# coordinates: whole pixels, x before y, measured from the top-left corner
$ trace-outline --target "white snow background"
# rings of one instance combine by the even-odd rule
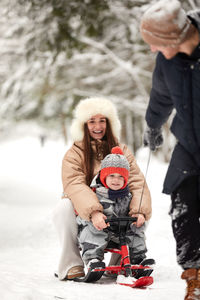
[[[182,269],[176,264],[175,244],[171,229],[171,221],[168,213],[170,205],[170,198],[161,193],[164,176],[167,168],[166,164],[160,162],[152,156],[147,177],[147,181],[152,194],[153,206],[153,215],[147,230],[147,237],[148,257],[154,258],[157,264],[153,273],[154,284],[146,289],[135,289],[118,285],[112,280],[104,278],[95,283],[77,283],[70,281],[60,281],[54,277],[59,255],[59,244],[52,221],[52,212],[60,198],[62,190],[61,179],[61,162],[67,147],[60,139],[48,139],[42,148],[37,135],[34,131],[20,129],[8,137],[0,140],[0,290],[1,300],[53,300],[57,299],[82,300],[91,299],[100,300],[111,299],[120,300],[124,299],[129,300],[138,299],[147,300],[183,300],[185,291],[185,284],[180,278]],[[137,156],[138,163],[144,174],[148,158],[148,149],[142,149]]]

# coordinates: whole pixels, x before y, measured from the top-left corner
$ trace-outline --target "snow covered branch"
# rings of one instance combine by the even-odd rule
[[[132,79],[135,81],[140,93],[144,96],[147,97],[147,94],[144,87],[141,83],[141,80],[138,75],[138,68],[133,68],[132,64],[129,62],[124,61],[121,59],[112,51],[106,46],[103,43],[99,42],[87,37],[79,37],[79,40],[84,43],[100,50],[107,54],[120,68],[124,70],[130,75],[131,75]]]

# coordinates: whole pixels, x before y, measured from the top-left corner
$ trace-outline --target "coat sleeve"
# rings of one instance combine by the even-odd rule
[[[98,199],[96,195],[91,189],[91,188],[86,185],[86,176],[84,172],[83,155],[83,151],[74,145],[67,151],[63,159],[62,166],[62,177],[64,196],[65,197],[69,198],[72,202],[75,209],[78,214],[82,219],[89,220],[90,216],[92,212],[97,210],[99,211],[103,211],[103,208]]]
[[[167,78],[165,78],[165,76],[163,72],[164,67],[168,68],[165,64],[165,59],[161,53],[159,53],[157,57],[155,70],[154,70],[153,74],[152,89],[150,95],[150,99],[145,118],[149,127],[154,128],[160,128],[167,120],[172,111],[173,107],[173,103],[170,94],[170,92],[167,86]]]
[[[130,210],[129,214],[131,215],[134,213],[138,213],[138,211],[144,215],[145,216],[145,220],[149,220],[151,216],[152,212],[151,201],[151,195],[144,177],[138,165],[134,156],[127,146],[123,144],[123,150],[124,154],[128,160],[130,165],[129,179],[128,182],[130,191],[132,194],[132,199],[130,203]],[[143,196],[142,194],[143,186],[144,186]],[[141,201],[141,205],[140,207],[140,203]]]

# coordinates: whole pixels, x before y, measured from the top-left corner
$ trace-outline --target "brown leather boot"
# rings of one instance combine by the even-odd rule
[[[184,299],[185,300],[200,300],[200,269],[187,269],[182,273],[181,278],[186,280],[187,284],[187,293]]]
[[[84,270],[83,266],[75,266],[70,269],[68,271],[66,279],[73,279],[79,277],[81,277],[85,276]]]

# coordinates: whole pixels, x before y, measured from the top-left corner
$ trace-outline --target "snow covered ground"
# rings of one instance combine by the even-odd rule
[[[181,269],[177,266],[175,254],[175,243],[171,231],[170,218],[168,214],[170,202],[169,198],[161,193],[163,179],[167,166],[159,162],[152,156],[147,179],[152,195],[153,201],[153,215],[147,230],[147,236],[148,256],[154,258],[157,263],[154,273],[154,285],[144,290],[131,288],[117,285],[112,281],[105,278],[94,284],[67,282],[58,281],[53,275],[57,264],[59,252],[59,246],[51,218],[53,209],[60,198],[62,189],[61,182],[61,160],[67,148],[61,140],[48,140],[42,148],[37,136],[25,135],[24,137],[8,138],[0,141],[0,288],[1,300],[51,300],[55,299],[82,300],[94,299],[99,300],[112,299],[119,300],[123,299],[162,300],[183,300],[185,291],[185,283],[180,279]],[[148,156],[148,149],[143,149],[138,156],[138,162],[144,173]]]

